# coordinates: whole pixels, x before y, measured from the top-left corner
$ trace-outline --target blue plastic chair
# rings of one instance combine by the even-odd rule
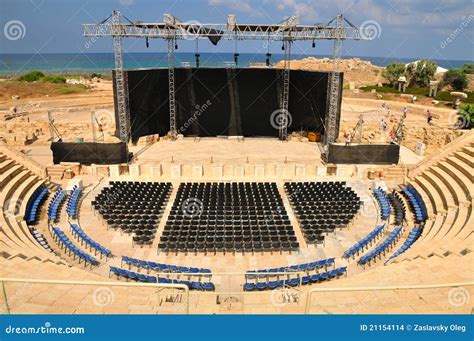
[[[201,284],[202,288],[206,291],[214,291],[215,289],[215,287],[213,283],[211,282],[204,282],[202,283]]]
[[[246,291],[253,291],[257,288],[256,287],[254,283],[245,283],[243,286],[243,290]]]

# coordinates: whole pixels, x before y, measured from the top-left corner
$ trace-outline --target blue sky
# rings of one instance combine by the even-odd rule
[[[183,21],[196,20],[202,23],[225,23],[227,14],[235,14],[239,23],[277,23],[292,14],[298,14],[301,24],[326,23],[338,13],[342,13],[357,26],[373,21],[380,27],[378,38],[370,41],[345,42],[343,55],[422,58],[474,60],[474,2],[470,0],[275,0],[243,0],[237,1],[221,0],[45,0],[0,0],[0,53],[45,53],[66,52],[75,53],[98,52],[112,52],[111,38],[102,38],[90,45],[90,38],[83,37],[81,23],[98,23],[110,14],[113,8],[119,10],[130,19],[146,22],[162,21],[163,13],[172,13]],[[129,39],[125,45],[125,50],[131,52],[165,52],[164,42],[152,41],[150,49],[146,48],[143,40]],[[310,43],[296,44],[292,52],[304,54],[331,54],[332,42],[318,42],[317,49],[310,48]],[[233,52],[235,47],[232,42],[224,42],[215,47],[205,40],[199,43],[200,52]],[[260,42],[238,44],[239,52],[267,52]],[[20,38],[15,40],[7,39],[8,29],[12,22],[18,24],[21,32]],[[180,52],[194,52],[194,42],[184,42],[180,44]],[[274,43],[271,47],[272,53],[280,53],[280,46]]]

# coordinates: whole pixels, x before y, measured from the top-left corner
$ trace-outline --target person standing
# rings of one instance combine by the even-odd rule
[[[395,131],[393,130],[391,130],[389,134],[389,142],[390,144],[394,144],[395,142]]]
[[[430,110],[428,108],[427,113],[427,123],[430,124],[431,124],[431,122],[433,118],[433,116]]]
[[[407,117],[408,109],[406,106],[403,108],[403,119],[405,119]]]
[[[347,133],[345,139],[345,146],[350,146],[351,142],[351,134],[349,133]]]

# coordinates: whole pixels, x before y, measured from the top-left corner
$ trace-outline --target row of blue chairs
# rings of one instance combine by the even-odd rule
[[[245,276],[247,280],[261,278],[267,278],[283,276],[288,276],[294,272],[305,272],[307,273],[321,269],[326,269],[330,266],[335,266],[335,258],[329,258],[313,262],[276,268],[259,270],[251,270],[247,271]],[[278,275],[274,273],[283,273]]]
[[[361,240],[352,246],[347,250],[344,252],[343,257],[347,259],[356,255],[359,255],[360,252],[367,248],[371,246],[372,244],[376,239],[376,238],[382,234],[386,225],[384,224],[383,224],[378,226],[373,230],[366,236]]]
[[[214,291],[215,287],[214,283],[210,282],[185,281],[183,280],[166,278],[153,276],[142,274],[127,270],[116,267],[110,267],[109,275],[113,274],[117,276],[117,278],[124,278],[128,280],[132,280],[147,283],[173,284],[182,284],[187,285],[189,289],[193,290]]]
[[[66,206],[66,211],[69,217],[75,219],[77,215],[78,205],[79,201],[82,191],[77,185],[75,185],[72,190],[68,198]]]
[[[138,269],[146,269],[147,271],[152,270],[160,272],[180,273],[193,274],[201,276],[206,276],[210,277],[212,274],[210,269],[204,268],[188,267],[180,266],[158,263],[150,261],[146,261],[133,258],[122,255],[121,266],[126,263],[129,267],[130,270],[133,265]]]
[[[24,219],[28,224],[32,225],[37,223],[37,219],[40,215],[38,213],[48,194],[48,189],[43,186],[39,186],[35,191],[29,199],[27,203],[25,215]]]
[[[283,280],[279,280],[262,282],[252,283],[246,282],[243,286],[243,291],[258,291],[271,290],[284,287],[294,287],[321,282],[337,278],[343,275],[347,275],[347,267],[341,267],[326,272]]]
[[[381,254],[385,254],[393,244],[397,241],[400,236],[403,228],[399,226],[395,228],[387,238],[380,244],[377,247],[361,257],[358,262],[361,266],[371,262],[372,260],[376,260],[376,258],[381,256]]]
[[[422,228],[420,227],[414,227],[401,247],[392,255],[390,257],[385,263],[386,266],[390,261],[406,251],[407,250],[413,245],[420,236],[422,232]]]
[[[66,193],[61,189],[63,188],[59,188],[55,193],[50,201],[48,205],[48,220],[56,222],[58,221],[59,217],[58,212],[59,214],[60,207],[65,197]]]
[[[373,189],[373,191],[374,195],[378,203],[379,203],[381,216],[383,220],[387,220],[390,216],[391,211],[391,207],[389,199],[386,194],[384,190],[380,187]]]
[[[93,248],[96,256],[98,251],[101,256],[103,255],[107,257],[112,256],[112,252],[108,249],[102,246],[98,243],[91,239],[82,229],[79,225],[75,224],[70,224],[71,231],[73,236],[75,236],[81,243],[82,246],[84,242],[88,247],[89,247],[92,252]]]
[[[417,223],[421,223],[426,221],[428,217],[427,210],[424,202],[421,196],[412,185],[407,185],[402,189],[402,193],[407,197],[411,207],[415,214],[415,219]]]
[[[56,227],[51,227],[56,241],[59,245],[64,247],[64,249],[69,251],[69,255],[73,254],[75,259],[77,255],[79,263],[83,260],[86,266],[88,262],[91,266],[99,264],[97,259],[81,250],[74,244],[70,240],[60,228]]]

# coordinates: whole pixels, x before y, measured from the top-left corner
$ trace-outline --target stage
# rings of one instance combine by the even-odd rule
[[[311,142],[288,141],[283,142],[275,138],[184,138],[176,141],[170,141],[162,140],[148,147],[133,146],[129,150],[137,156],[134,163],[139,164],[167,163],[182,164],[213,164],[220,165],[224,164],[243,165],[247,164],[254,165],[283,164],[324,166],[321,156],[322,144]],[[416,154],[404,146],[401,146],[399,163],[408,166],[416,164],[424,158]]]
[[[201,163],[206,164],[211,163],[220,164],[243,164],[248,163],[254,165],[258,164],[279,163],[300,163],[316,165],[322,165],[320,149],[316,143],[291,141],[285,142],[280,141],[276,138],[246,138],[242,140],[238,140],[233,138],[202,138],[198,139],[190,138],[183,138],[182,140],[172,141],[161,141],[149,147],[131,147],[130,149],[134,154],[139,153],[136,163],[143,164],[159,162],[171,162],[172,158],[174,163]]]

